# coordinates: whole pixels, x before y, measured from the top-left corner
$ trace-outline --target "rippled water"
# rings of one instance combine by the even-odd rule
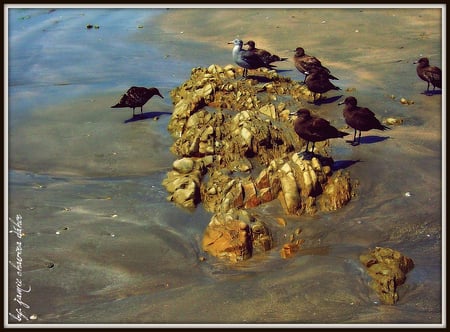
[[[24,237],[20,238],[24,287],[31,286],[30,292],[21,295],[28,307],[23,309],[29,324],[66,323],[135,323],[158,324],[176,323],[379,324],[442,324],[442,253],[443,241],[442,216],[442,95],[424,96],[425,82],[419,80],[412,62],[423,55],[429,57],[432,64],[441,66],[442,52],[440,9],[138,9],[14,9],[9,9],[8,106],[8,217],[22,216]],[[256,40],[258,45],[290,58],[297,45],[320,58],[339,79],[342,95],[355,95],[361,105],[370,107],[379,117],[402,117],[405,123],[387,132],[365,132],[362,145],[353,148],[341,140],[331,141],[330,154],[359,182],[354,200],[337,212],[297,217],[285,216],[276,200],[253,211],[272,226],[276,246],[272,251],[233,266],[210,257],[202,263],[201,236],[212,215],[199,206],[195,211],[185,211],[166,201],[167,194],[161,183],[176,157],[168,151],[173,141],[166,129],[172,108],[169,92],[188,78],[193,67],[231,64],[231,47],[225,43],[237,37]],[[357,258],[376,246],[391,247],[414,259],[415,266],[400,289],[400,301],[394,306],[381,305],[376,295],[367,286],[369,279]],[[157,86],[166,98],[153,98],[144,106],[145,120],[131,121],[131,109],[110,109],[131,85]],[[278,254],[285,237],[300,226],[305,243],[304,250],[292,259],[282,260]],[[342,107],[334,103],[307,106],[336,125],[343,128]],[[15,301],[17,270],[9,265],[8,312],[13,313],[21,306]],[[278,65],[279,72],[298,80],[304,79],[289,60]],[[17,235],[10,232],[8,260],[16,262]],[[281,215],[289,222],[283,229],[274,220]],[[415,101],[413,105],[401,105],[400,97]],[[86,29],[87,24],[98,25],[99,29]]]

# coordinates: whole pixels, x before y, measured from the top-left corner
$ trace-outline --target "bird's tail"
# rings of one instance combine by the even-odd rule
[[[328,78],[332,80],[338,80],[340,79],[336,77],[330,74],[329,73],[329,77]]]

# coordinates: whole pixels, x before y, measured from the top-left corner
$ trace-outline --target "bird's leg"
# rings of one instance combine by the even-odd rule
[[[303,152],[299,152],[297,153],[299,157],[300,156],[304,156],[308,154],[309,154],[308,148],[309,146],[309,142],[308,140],[304,151]]]
[[[315,142],[312,143],[312,150],[310,151],[308,150],[309,142],[308,140],[307,145],[305,151],[302,153],[303,159],[308,160],[312,159],[312,158],[314,155],[314,150]]]
[[[361,131],[359,131],[359,134],[357,142],[356,139],[356,130],[355,128],[355,133],[354,140],[352,144],[352,146],[356,146],[360,144],[361,135]]]
[[[133,107],[133,117],[135,117],[135,107]]]
[[[307,141],[307,143],[304,153],[308,153],[309,152],[308,149],[309,145],[309,141]]]
[[[430,95],[429,87],[430,83],[431,82],[427,82],[427,86],[426,95]]]
[[[143,106],[141,106],[141,117],[143,114]]]
[[[346,142],[352,144],[350,145],[354,145],[356,138],[357,131],[358,130],[354,129],[354,136],[353,140],[346,140]]]

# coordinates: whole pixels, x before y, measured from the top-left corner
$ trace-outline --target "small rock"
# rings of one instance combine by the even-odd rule
[[[389,125],[399,125],[403,123],[403,119],[396,118],[390,117],[391,118],[386,118],[383,122],[384,124]]]
[[[287,224],[284,218],[277,217],[276,220],[278,224],[284,227],[287,225]]]
[[[183,158],[175,161],[174,161],[173,165],[173,169],[180,173],[185,174],[189,173],[193,170],[194,166],[194,161],[190,158]]]
[[[291,258],[295,253],[299,251],[300,247],[298,244],[294,243],[286,243],[288,244],[284,244],[280,252],[280,254],[283,259]]]

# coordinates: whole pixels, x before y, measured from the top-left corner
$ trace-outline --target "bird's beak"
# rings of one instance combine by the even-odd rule
[[[234,41],[229,41],[231,42],[227,42],[227,44],[234,44]]]
[[[338,102],[338,105],[341,105],[345,103],[345,101],[340,101],[342,102]]]
[[[289,116],[293,116],[297,114],[297,113],[295,110],[294,112],[290,112],[289,115]]]
[[[418,62],[419,61],[414,61],[413,64],[417,64]]]

